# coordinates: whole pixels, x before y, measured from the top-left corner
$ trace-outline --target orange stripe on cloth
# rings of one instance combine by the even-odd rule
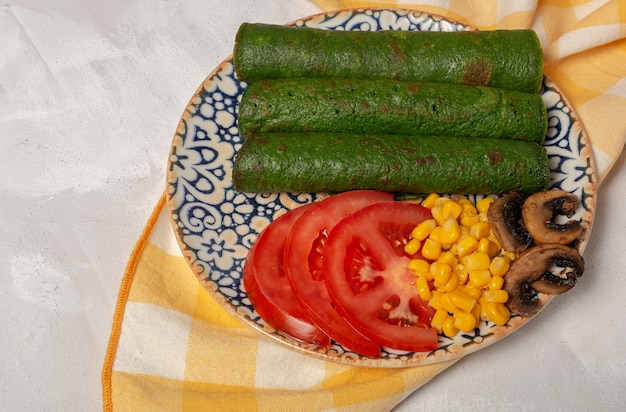
[[[122,327],[125,306],[128,299],[129,293],[138,262],[151,233],[165,204],[165,192],[161,196],[132,252],[123,277],[114,314],[112,329],[105,357],[102,375],[103,397],[103,408],[105,412],[112,412],[112,371],[113,365]]]

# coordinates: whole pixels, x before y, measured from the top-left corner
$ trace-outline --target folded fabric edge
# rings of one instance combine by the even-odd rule
[[[165,192],[163,192],[131,254],[123,276],[114,313],[112,329],[107,348],[102,371],[102,384],[103,410],[106,412],[112,412],[112,369],[120,336],[125,307],[128,299],[130,288],[132,284],[138,261],[145,247],[151,233],[165,204]]]

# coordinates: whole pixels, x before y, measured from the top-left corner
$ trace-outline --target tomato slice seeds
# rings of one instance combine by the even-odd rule
[[[437,331],[429,325],[435,311],[420,298],[415,285],[416,278],[408,269],[409,256],[404,254],[401,245],[408,240],[412,229],[418,223],[431,217],[430,211],[420,205],[398,202],[383,202],[366,207],[344,219],[333,228],[328,237],[324,257],[324,266],[327,289],[336,308],[360,333],[386,347],[410,351],[428,351],[438,348]]]

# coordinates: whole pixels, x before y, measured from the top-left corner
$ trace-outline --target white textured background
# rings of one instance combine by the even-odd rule
[[[130,253],[164,187],[167,154],[178,119],[192,94],[209,72],[231,53],[237,27],[244,21],[282,23],[320,11],[309,1],[231,1],[119,0],[104,2],[93,0],[0,0],[0,411],[33,411],[50,410],[89,411],[101,409],[101,370],[120,282]],[[560,297],[529,324],[504,341],[464,359],[427,384],[399,407],[398,411],[423,410],[563,411],[620,410],[626,400],[625,306],[626,286],[626,217],[622,209],[626,201],[626,170],[622,159],[599,191],[597,220],[585,255],[587,272],[574,290]]]

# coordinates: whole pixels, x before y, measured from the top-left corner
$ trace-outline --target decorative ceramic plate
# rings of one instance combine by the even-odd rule
[[[272,329],[258,315],[244,290],[241,275],[247,252],[260,232],[277,217],[297,206],[324,198],[325,194],[283,193],[249,194],[234,191],[231,176],[234,156],[243,142],[236,125],[238,106],[246,84],[237,80],[230,57],[211,73],[192,97],[181,119],[174,137],[168,164],[167,185],[168,205],[175,233],[192,270],[211,295],[234,316],[284,345],[315,357],[354,365],[384,367],[406,367],[449,360],[474,352],[502,339],[530,320],[515,315],[504,327],[483,321],[472,333],[460,333],[453,338],[439,336],[439,349],[424,353],[412,353],[384,350],[378,358],[363,357],[336,344],[326,351],[301,343]],[[596,176],[590,143],[573,110],[554,83],[545,77],[541,91],[548,113],[548,129],[544,145],[548,152],[551,171],[551,188],[558,188],[577,194],[582,203],[574,217],[581,220],[587,229],[578,250],[582,253],[588,239],[595,208]],[[364,30],[457,31],[473,29],[458,23],[428,14],[403,10],[361,9],[319,14],[298,20],[290,24],[334,30]]]

